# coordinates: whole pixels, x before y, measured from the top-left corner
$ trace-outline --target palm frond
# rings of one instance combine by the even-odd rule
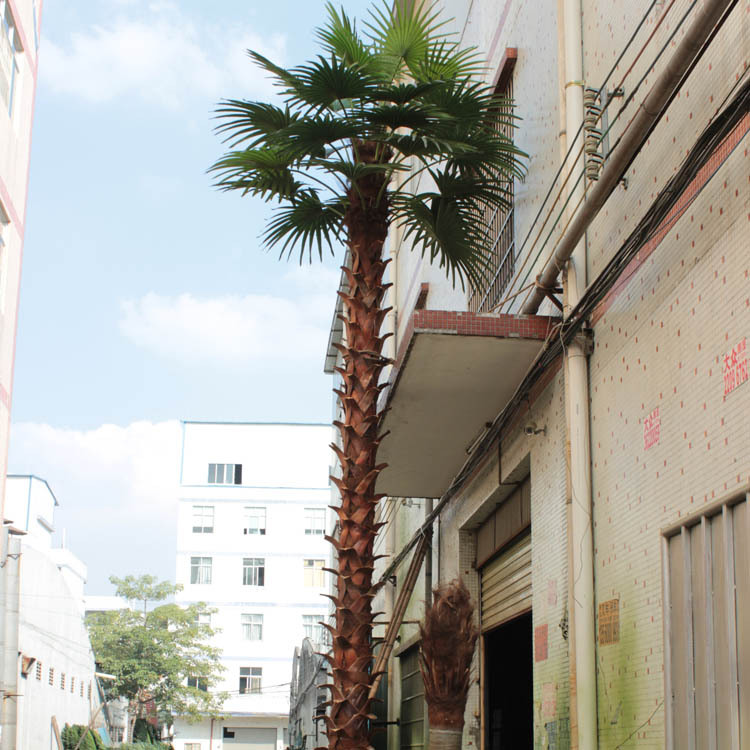
[[[291,159],[300,159],[307,156],[317,159],[324,158],[327,154],[326,147],[341,141],[359,137],[363,128],[358,121],[347,118],[337,117],[325,113],[317,116],[306,116],[298,118],[280,133],[282,137],[277,140],[279,148]]]
[[[289,107],[281,108],[272,104],[268,103],[239,100],[224,100],[216,110],[216,116],[222,123],[215,128],[215,132],[225,136],[224,141],[232,148],[245,143],[246,147],[253,148],[261,143],[268,137],[288,127],[293,122],[298,119],[298,115],[290,112]]]
[[[424,127],[428,124],[433,113],[432,109],[415,102],[400,104],[381,104],[364,110],[360,115],[363,120],[371,125],[388,128],[395,130],[400,128],[419,129]]]
[[[316,31],[316,36],[327,53],[334,56],[348,66],[357,66],[366,70],[371,66],[373,59],[371,51],[364,43],[357,33],[356,23],[352,21],[346,13],[343,7],[338,12],[332,2],[328,2],[325,7],[328,14],[327,23]]]
[[[430,262],[435,262],[450,275],[454,283],[457,276],[463,287],[466,280],[475,285],[481,284],[487,269],[487,228],[476,206],[450,196],[443,196],[438,191],[418,194],[395,194],[391,198],[394,219],[404,230],[403,240],[411,240],[415,248],[420,248],[423,255],[428,255]]]
[[[289,204],[277,208],[269,222],[263,235],[264,244],[269,248],[281,245],[280,256],[289,256],[295,247],[299,250],[301,264],[306,253],[311,261],[313,249],[317,248],[318,255],[322,259],[324,245],[333,252],[335,242],[341,241],[343,229],[342,221],[346,208],[346,199],[340,196],[328,201],[322,201],[316,190],[306,190],[291,200]]]
[[[329,58],[320,56],[314,61],[295,68],[291,71],[293,78],[287,89],[288,101],[295,107],[317,109],[332,108],[334,104],[353,99],[369,98],[376,85],[376,81],[365,71],[357,67],[349,65],[333,57]]]
[[[387,82],[402,80],[413,66],[426,54],[432,45],[445,38],[446,34],[440,30],[448,21],[438,22],[439,13],[432,3],[421,4],[415,0],[398,0],[394,3],[384,2],[382,6],[372,9],[370,15],[371,20],[366,24],[371,36],[376,55],[381,59]]]
[[[294,80],[293,74],[289,71],[277,65],[259,53],[253,50],[246,50],[248,56],[260,67],[270,73],[272,77],[276,79],[276,86],[287,87],[293,84]]]
[[[425,82],[440,80],[445,81],[452,81],[466,79],[476,76],[480,76],[486,69],[486,64],[482,57],[478,54],[475,47],[462,48],[455,42],[443,38],[435,41],[429,45],[422,56],[407,64],[410,74],[416,81]]]
[[[431,92],[436,89],[451,84],[443,80],[432,80],[418,83],[412,82],[401,82],[382,87],[373,92],[373,101],[378,102],[389,102],[395,104],[405,104],[415,99],[421,99]]]
[[[293,197],[303,185],[294,177],[289,159],[276,148],[266,147],[262,148],[230,151],[218,160],[208,171],[218,176],[215,186],[224,191],[237,190],[243,194],[249,194],[261,197],[266,201],[274,199],[281,200]]]

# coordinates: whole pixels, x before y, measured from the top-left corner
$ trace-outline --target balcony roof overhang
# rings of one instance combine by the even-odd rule
[[[378,451],[378,461],[389,465],[379,476],[376,491],[399,497],[439,497],[444,493],[467,459],[473,443],[483,436],[485,427],[507,404],[559,318],[533,315],[482,314],[432,310],[415,310],[407,326],[389,382],[382,395],[381,406],[387,407],[381,426],[381,432],[390,431]]]

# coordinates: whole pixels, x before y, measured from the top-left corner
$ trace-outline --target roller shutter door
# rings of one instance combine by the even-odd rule
[[[532,605],[531,564],[531,533],[526,533],[497,556],[481,568],[481,625],[483,633],[531,609]]]

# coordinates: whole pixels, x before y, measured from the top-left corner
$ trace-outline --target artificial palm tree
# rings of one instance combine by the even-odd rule
[[[428,607],[420,627],[420,665],[424,684],[429,724],[429,747],[433,750],[460,750],[466,702],[470,685],[471,667],[478,631],[473,620],[474,607],[468,590],[462,581],[456,580],[434,589],[432,604]]]
[[[484,69],[473,50],[461,49],[446,32],[434,6],[417,0],[397,0],[393,9],[388,2],[373,10],[361,34],[343,10],[327,5],[328,21],[316,32],[323,51],[314,61],[286,70],[252,50],[249,57],[274,78],[280,92],[277,104],[228,99],[218,107],[219,130],[231,148],[213,167],[220,189],[240,191],[278,204],[264,232],[265,245],[280,247],[282,256],[299,250],[300,260],[345,245],[348,250],[347,289],[342,293],[346,342],[338,347],[342,355],[340,398],[344,416],[336,425],[342,440],[333,448],[341,464],[341,476],[332,479],[341,491],[338,538],[329,538],[339,558],[330,662],[332,678],[328,736],[331,749],[367,748],[372,654],[373,545],[376,534],[377,476],[386,467],[375,459],[380,444],[378,402],[380,374],[389,361],[382,354],[381,324],[386,315],[383,246],[392,223],[403,226],[403,236],[455,279],[480,283],[488,251],[484,213],[505,205],[509,180],[520,172],[519,153],[499,130],[508,120],[508,104],[480,79]]]

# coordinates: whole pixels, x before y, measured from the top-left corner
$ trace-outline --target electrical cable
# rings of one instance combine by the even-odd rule
[[[579,136],[583,130],[583,122],[579,127],[575,135],[570,141],[570,145],[558,169],[518,252],[519,257],[522,253],[527,243],[561,174]],[[610,69],[598,91],[599,98],[606,90],[607,84],[638,34],[653,9],[659,0],[652,0],[628,41]],[[550,209],[540,231],[540,234],[560,196],[562,189],[569,178],[570,173],[560,189],[553,205]],[[579,150],[573,161],[577,161],[581,154],[583,147],[582,143]],[[608,99],[601,113],[605,112],[611,99]],[[518,273],[511,282],[512,286]],[[538,241],[539,234],[534,242],[534,244]],[[643,52],[644,46],[638,56]],[[671,8],[671,4],[665,13]],[[624,80],[619,84],[620,88]]]
[[[600,136],[603,138],[609,133],[614,124],[620,117],[632,101],[653,68],[670,45],[674,37],[688,18],[693,9],[697,3],[697,0],[693,0],[666,41],[641,77],[632,91],[625,101],[621,105],[613,119],[609,124],[607,130]],[[526,282],[531,271],[535,267],[540,256],[550,239],[572,195],[575,188],[584,176],[584,171],[583,170],[569,192],[569,196],[563,205],[548,234],[530,266],[520,283],[522,284]],[[631,118],[618,138],[614,145],[609,151],[604,161],[604,165],[608,161],[625,134],[633,122],[633,118]],[[537,235],[537,238],[532,245],[527,254],[521,267],[511,283],[512,284],[520,275],[521,270],[525,267],[535,247],[540,235]],[[653,38],[653,32],[648,38],[637,57],[639,57]],[[602,110],[602,114],[607,108],[612,98],[609,98]],[[559,191],[561,191],[573,170],[571,169],[568,176]],[[583,143],[579,150],[578,158],[583,148]],[[583,125],[582,123],[576,136],[576,139]],[[624,82],[626,77],[623,77],[620,88]],[[633,69],[631,65],[628,72]],[[602,87],[599,91],[601,96]],[[575,215],[575,209],[572,213]],[[550,210],[554,207],[554,203]]]
[[[400,565],[420,538],[464,484],[500,437],[503,429],[526,399],[532,387],[562,353],[564,345],[570,342],[581,329],[592,312],[620,278],[623,271],[644,245],[659,231],[662,224],[685,190],[724,140],[742,120],[750,114],[750,82],[748,82],[720,114],[715,116],[683,160],[677,172],[667,183],[637,226],[595,280],[586,290],[565,321],[560,323],[548,337],[540,353],[531,365],[510,400],[492,422],[492,426],[472,454],[465,462],[422,525],[391,561],[379,579],[378,585],[382,585]],[[689,197],[691,204],[711,179],[711,174],[702,188]],[[742,76],[743,80],[750,67]]]

